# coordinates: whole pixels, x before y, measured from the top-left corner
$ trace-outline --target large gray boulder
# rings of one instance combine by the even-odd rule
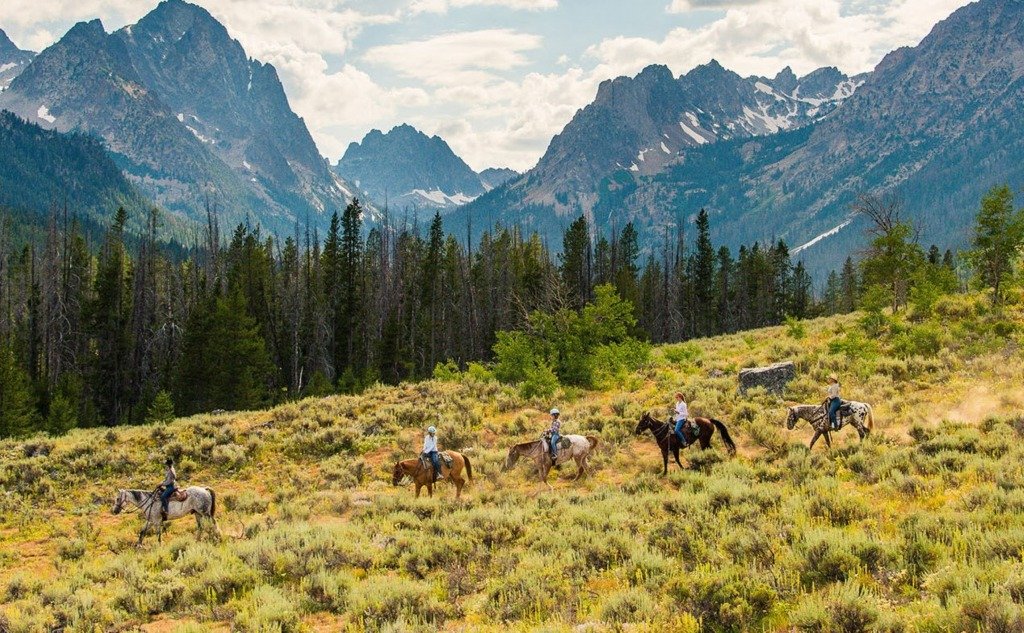
[[[768,366],[742,369],[739,374],[740,392],[745,394],[747,390],[753,387],[763,387],[770,393],[781,396],[784,392],[786,385],[795,378],[796,370],[793,362],[780,362]]]

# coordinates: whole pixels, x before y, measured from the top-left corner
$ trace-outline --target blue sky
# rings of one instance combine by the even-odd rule
[[[650,63],[665,63],[678,75],[713,58],[742,75],[773,75],[788,64],[800,75],[829,64],[851,74],[870,70],[890,49],[915,44],[937,23],[966,0],[468,0],[194,0],[222,21],[253,57],[276,65],[294,109],[305,119],[322,152],[333,162],[371,128],[386,129],[407,122],[431,134],[440,134],[474,169],[506,165],[522,171],[532,166],[574,113],[591,101],[601,80],[634,74]],[[156,5],[150,0],[6,0],[0,4],[0,25],[20,47],[41,50],[78,21],[100,17],[109,31],[136,21]]]

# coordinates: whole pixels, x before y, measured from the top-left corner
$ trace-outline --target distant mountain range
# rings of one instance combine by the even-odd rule
[[[228,221],[255,220],[274,230],[292,231],[296,221],[324,225],[331,211],[343,207],[353,194],[344,181],[336,176],[319,153],[304,122],[291,109],[274,67],[249,58],[241,46],[205,9],[179,0],[166,0],[136,24],[108,34],[98,20],[76,24],[61,40],[35,56],[0,95],[0,107],[54,130],[87,132],[101,137],[129,179],[156,203],[187,218],[202,218],[207,202],[214,204]]]
[[[923,240],[951,246],[964,244],[982,193],[994,183],[1024,184],[1024,133],[1016,122],[1024,119],[1024,3],[1019,0],[982,0],[960,9],[935,27],[919,46],[892,51],[870,74],[850,78],[829,67],[797,79],[788,69],[773,78],[741,78],[713,62],[675,79],[665,67],[651,66],[637,76],[602,83],[595,101],[577,113],[534,168],[448,216],[451,228],[464,227],[468,215],[481,230],[495,222],[520,225],[553,237],[582,212],[604,233],[633,221],[649,247],[658,243],[682,221],[687,232],[699,208],[710,210],[715,239],[730,246],[782,238],[819,273],[838,264],[863,242],[863,219],[851,215],[850,206],[858,194],[896,190],[904,198],[907,215],[923,226]]]
[[[447,143],[438,136],[430,137],[408,125],[400,125],[385,133],[374,129],[364,137],[361,143],[352,142],[334,169],[338,174],[351,182],[370,199],[399,208],[450,209],[467,203],[518,174],[510,169],[488,169],[478,174],[453,152]]]
[[[1024,0],[978,0],[941,21],[918,46],[894,50],[869,74],[850,76],[826,67],[798,78],[788,67],[773,77],[741,77],[713,60],[680,76],[659,65],[600,84],[594,102],[581,109],[552,141],[535,167],[523,174],[497,168],[476,173],[442,140],[403,124],[385,133],[375,129],[350,147],[334,168],[319,153],[303,121],[292,112],[274,67],[249,59],[239,43],[203,9],[179,0],[167,0],[136,24],[108,34],[98,21],[77,24],[58,42],[37,55],[19,49],[0,31],[0,107],[51,130],[98,135],[131,187],[113,186],[118,196],[148,199],[183,218],[202,218],[207,200],[216,204],[229,222],[248,218],[276,231],[292,231],[297,221],[323,226],[329,215],[356,195],[394,208],[444,211],[449,230],[463,232],[469,222],[477,232],[499,223],[539,231],[552,245],[578,214],[586,214],[595,230],[606,234],[633,221],[649,251],[680,226],[689,235],[698,209],[709,209],[715,241],[730,246],[782,239],[820,275],[863,244],[863,219],[851,214],[851,204],[859,194],[895,191],[904,197],[907,214],[921,225],[923,240],[946,246],[964,245],[980,196],[994,183],[1024,184],[1024,74]],[[34,138],[44,145],[36,155],[46,155],[56,137],[24,132],[18,151],[25,153]],[[0,189],[21,173],[8,161],[7,173],[0,171]],[[42,186],[36,206],[51,204],[56,194]],[[25,205],[32,188],[12,187]],[[67,169],[63,176],[88,191]]]
[[[0,91],[6,90],[13,78],[23,70],[35,55],[33,52],[21,50],[10,40],[4,31],[0,28]]]

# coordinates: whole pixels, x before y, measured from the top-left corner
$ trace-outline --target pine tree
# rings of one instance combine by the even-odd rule
[[[627,223],[617,241],[617,247],[615,251],[615,287],[620,297],[636,305],[639,297],[638,279],[639,273],[638,261],[640,252],[639,245],[639,236],[632,222]]]
[[[834,315],[838,313],[841,299],[841,287],[839,277],[835,270],[831,270],[829,274],[826,283],[822,301],[822,309],[824,314],[828,316]]]
[[[709,217],[707,211],[702,208],[698,214],[696,221],[697,235],[693,260],[693,310],[695,317],[696,335],[701,336],[711,335],[716,329],[714,293],[715,285],[715,253],[710,236]]]
[[[813,299],[812,294],[812,280],[802,261],[799,261],[794,269],[792,279],[792,287],[788,312],[793,317],[799,319],[807,318],[810,314]]]
[[[146,423],[165,423],[174,419],[174,404],[170,393],[165,390],[161,390],[155,396],[147,411],[146,418]]]
[[[33,430],[35,423],[34,406],[28,374],[18,363],[13,348],[7,344],[0,344],[0,438],[22,436]]]
[[[562,252],[559,256],[561,277],[570,298],[570,306],[574,309],[580,309],[586,304],[590,297],[591,284],[590,273],[590,238],[588,226],[585,216],[581,215],[569,226],[564,235]]]
[[[856,268],[851,257],[846,258],[839,280],[840,288],[839,312],[844,313],[848,313],[857,309],[859,305],[858,297],[860,285]]]
[[[273,367],[257,322],[245,311],[245,302],[241,292],[237,290],[225,298],[209,298],[194,310],[187,327],[175,390],[179,399],[178,405],[184,414],[220,409],[235,410],[257,408],[265,405],[270,401],[269,385],[272,375]]]
[[[1013,211],[1013,193],[1007,185],[992,187],[984,197],[976,218],[972,244],[973,248],[969,255],[981,283],[993,290],[993,302],[997,304],[1002,303],[1005,285],[1020,255],[1021,249],[1024,244],[1024,209]]]
[[[102,422],[109,425],[125,422],[130,406],[130,378],[131,344],[129,324],[132,311],[131,300],[131,270],[124,244],[124,231],[127,218],[127,212],[120,207],[108,232],[105,245],[98,265],[95,286],[95,300],[92,312],[92,326],[96,352],[93,384],[98,411]]]

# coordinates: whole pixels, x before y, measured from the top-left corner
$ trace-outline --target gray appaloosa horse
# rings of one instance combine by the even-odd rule
[[[830,435],[832,431],[825,406],[826,405],[797,405],[788,407],[787,429],[792,430],[800,419],[808,421],[815,432],[809,446],[811,450],[818,438],[824,436],[827,446],[831,448],[831,440]],[[874,426],[873,413],[870,405],[866,403],[853,401],[843,401],[841,411],[837,414],[840,430],[848,421],[857,431],[862,441],[869,434]]]
[[[216,504],[216,495],[211,488],[191,486],[185,489],[186,497],[183,501],[171,500],[168,505],[167,521],[175,520],[192,514],[196,517],[197,537],[202,534],[203,519],[207,519],[215,535],[219,538],[221,534],[215,518]],[[138,539],[137,546],[141,545],[146,534],[155,527],[159,543],[162,541],[163,520],[159,495],[156,491],[120,489],[112,509],[112,514],[119,514],[127,504],[133,505],[146,521]]]
[[[556,460],[552,461],[546,439],[516,444],[509,449],[503,469],[507,470],[513,467],[521,456],[534,460],[540,479],[550,487],[547,481],[548,474],[553,467],[567,462],[571,460],[575,462],[578,469],[574,481],[586,473],[589,456],[598,443],[598,438],[594,436],[570,435],[561,435],[561,442],[567,442],[568,446],[559,447]]]

